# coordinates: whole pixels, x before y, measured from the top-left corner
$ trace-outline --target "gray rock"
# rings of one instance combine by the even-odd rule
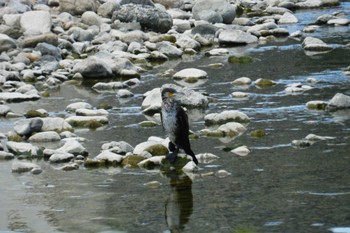
[[[162,10],[153,6],[147,5],[135,4],[132,3],[128,4],[124,4],[119,7],[114,11],[112,19],[113,21],[118,19],[122,22],[139,22],[143,30],[151,30],[157,32],[164,33],[168,31],[172,26],[172,19],[170,15],[164,10]]]
[[[107,150],[103,151],[95,157],[95,159],[100,160],[102,160],[108,163],[119,163],[123,160],[123,156],[112,152]]]
[[[334,18],[336,19],[331,19],[328,21],[327,22],[328,25],[341,26],[346,26],[350,24],[350,20],[345,18]]]
[[[3,17],[4,23],[9,26],[12,27],[18,27],[19,29],[20,25],[21,14],[4,14]]]
[[[167,147],[162,144],[161,142],[155,141],[145,141],[147,142],[143,142],[135,146],[133,153],[134,154],[139,155],[143,155],[144,152],[148,152],[149,153],[153,156],[158,156],[167,154],[169,152]]]
[[[304,49],[304,50],[320,52],[318,51],[329,51],[333,49],[333,47],[327,44],[321,40],[317,38],[310,37],[306,37],[303,42],[302,45]]]
[[[35,47],[38,43],[45,42],[52,45],[57,46],[58,44],[58,36],[52,33],[45,33],[47,34],[42,34],[40,35],[28,37],[24,39],[21,43],[21,47],[26,48],[31,48]]]
[[[39,174],[37,170],[41,170],[40,166],[36,164],[28,162],[21,162],[17,161],[12,164],[12,168],[11,169],[13,173],[17,173],[30,172],[34,170],[35,172],[35,174]]]
[[[193,80],[204,79],[208,78],[208,76],[207,72],[204,71],[196,68],[187,68],[180,71],[179,71],[173,75],[174,80],[175,79],[188,80]]]
[[[336,19],[336,17],[332,15],[328,14],[324,14],[324,15],[319,16],[316,20],[315,24],[320,25],[327,24],[328,21],[332,19]]]
[[[9,106],[5,105],[0,105],[0,116],[7,116],[5,115],[11,111],[11,108]]]
[[[24,35],[29,36],[45,34],[50,32],[51,30],[52,22],[50,13],[46,11],[29,11],[22,14],[20,22],[21,27],[24,32]]]
[[[126,89],[121,89],[117,91],[116,96],[119,98],[128,98],[134,96],[134,94],[130,91]]]
[[[3,160],[10,160],[14,158],[14,155],[11,153],[3,151],[0,151],[0,161]]]
[[[350,96],[342,94],[343,93],[337,93],[329,102],[326,108],[326,109],[330,111],[334,111],[342,109],[346,109],[350,108]]]
[[[112,142],[104,143],[101,147],[102,150],[108,150],[115,153],[124,155],[130,152],[133,152],[134,148],[128,143],[124,141],[118,141],[120,142],[113,141]]]
[[[68,34],[73,36],[74,40],[80,42],[92,41],[93,40],[95,35],[94,34],[91,30],[85,30],[81,28],[77,27],[73,27],[69,29]]]
[[[187,35],[181,35],[177,38],[176,43],[176,45],[183,49],[183,50],[187,49],[191,49],[199,51],[201,47],[201,44]]]
[[[42,119],[38,118],[33,118],[29,119],[25,119],[17,121],[14,126],[14,130],[18,135],[23,136],[29,136],[36,132],[40,132],[43,126],[43,122]]]
[[[96,0],[59,0],[59,6],[60,12],[67,12],[73,15],[80,15],[87,11],[92,11],[97,12],[97,10],[100,5],[98,1]]]
[[[183,51],[170,43],[171,42],[165,41],[160,42],[156,43],[157,50],[163,54],[170,58],[178,58],[182,56],[183,52]]]
[[[42,132],[43,131],[54,131],[59,132],[68,131],[72,131],[73,129],[71,125],[66,122],[63,118],[57,117],[48,117],[44,118],[41,118],[43,122]]]
[[[103,92],[114,92],[119,89],[122,89],[127,87],[124,83],[117,81],[115,82],[109,82],[107,83],[103,82],[99,82],[95,84],[92,88],[93,89],[98,92],[102,93]]]
[[[52,163],[60,163],[67,162],[71,161],[74,157],[74,155],[70,153],[66,153],[63,152],[59,153],[55,153],[50,156],[49,161]]]
[[[175,25],[174,20],[175,19],[180,19],[185,20],[185,19],[187,20],[191,18],[192,16],[192,14],[183,10],[182,10],[178,8],[170,8],[172,9],[168,9],[167,12],[169,13],[173,20],[174,25]]]
[[[106,18],[111,18],[113,13],[119,5],[117,1],[112,0],[104,3],[99,7],[97,11],[98,15],[99,15]]]
[[[279,24],[289,24],[298,23],[298,20],[296,16],[289,12],[285,12],[279,20],[279,22],[278,20]]]
[[[92,105],[86,102],[74,102],[76,103],[72,103],[68,105],[65,109],[66,111],[70,112],[74,112],[78,109],[91,109],[93,108]]]
[[[90,26],[93,25],[95,25],[100,26],[102,22],[101,23],[101,19],[95,12],[91,11],[87,11],[82,14],[81,19],[82,23],[83,23]]]
[[[244,45],[258,42],[258,38],[255,36],[250,34],[250,33],[239,30],[223,30],[219,35],[218,37],[219,41],[220,44],[225,45]]]
[[[267,7],[265,11],[270,14],[278,14],[282,15],[288,12],[288,13],[292,13],[291,12],[290,10],[283,7],[278,7],[270,6],[268,7]]]
[[[15,154],[16,155],[28,157],[34,157],[38,156],[38,154],[39,148],[29,143],[19,142],[9,141],[5,143],[9,151],[10,152]]]
[[[191,33],[194,35],[198,34],[202,36],[207,39],[214,39],[216,34],[219,29],[219,28],[210,24],[202,24],[195,26],[191,31]]]
[[[28,141],[31,142],[49,142],[60,141],[61,139],[60,135],[57,132],[53,131],[48,131],[46,132],[40,132],[35,134],[30,137],[29,137]]]
[[[87,149],[80,144],[76,139],[72,138],[68,138],[65,140],[65,144],[61,147],[55,150],[54,149],[55,153],[69,153],[75,155],[75,156],[80,155],[87,156],[88,154],[88,153]]]
[[[60,49],[55,46],[44,42],[45,43],[38,43],[35,48],[35,50],[40,52],[43,55],[48,55],[52,56],[58,61],[62,59],[61,53]]]
[[[79,169],[79,165],[76,163],[68,163],[70,164],[66,164],[59,168],[59,170],[68,171],[77,170]]]
[[[90,57],[88,58],[83,60],[77,63],[73,68],[73,73],[79,73],[85,78],[112,78],[113,74],[112,70],[104,61],[96,59],[95,57]]]
[[[66,122],[70,124],[71,125],[81,127],[92,127],[91,123],[94,122],[101,124],[108,124],[109,121],[108,120],[107,116],[71,116],[67,118],[66,117]]]
[[[109,114],[109,112],[107,110],[103,109],[93,109],[95,110],[89,109],[77,109],[75,113],[76,113],[77,116],[108,116]]]
[[[17,47],[17,44],[15,40],[11,38],[7,35],[3,34],[0,34],[0,53],[1,53],[5,51],[5,52],[11,49],[13,49]]]
[[[236,13],[234,7],[225,0],[197,0],[194,5],[192,9],[192,11],[193,15],[196,20],[206,20],[206,16],[216,14],[221,17],[217,17],[218,20],[221,18],[221,21],[211,21],[208,22],[215,23],[220,23],[231,24],[234,19],[236,15]]]
[[[250,122],[250,118],[244,113],[237,110],[226,110],[220,113],[213,113],[209,114],[204,117],[205,123],[207,125],[219,124],[223,124],[229,122],[236,122],[245,123]]]
[[[179,8],[184,4],[184,0],[176,0],[178,1],[170,0],[154,0],[154,3],[157,3],[162,5],[168,9],[172,8],[175,9]]]

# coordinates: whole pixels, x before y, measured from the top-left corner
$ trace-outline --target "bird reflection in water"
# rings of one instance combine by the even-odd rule
[[[166,232],[176,233],[184,231],[185,226],[188,222],[193,210],[192,180],[185,174],[183,173],[178,174],[176,170],[169,170],[165,175],[170,178],[170,183],[171,191],[169,196],[165,204],[165,219],[168,229]]]

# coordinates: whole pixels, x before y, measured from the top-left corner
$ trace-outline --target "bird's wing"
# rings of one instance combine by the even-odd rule
[[[179,106],[177,110],[177,121],[178,125],[176,134],[182,138],[185,137],[187,138],[189,133],[189,128],[188,117],[184,109],[180,106]]]

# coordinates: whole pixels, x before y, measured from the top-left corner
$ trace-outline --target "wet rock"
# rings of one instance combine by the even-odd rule
[[[3,34],[0,33],[0,53],[5,52],[11,49],[13,49],[17,47],[17,42],[13,39],[7,35]]]
[[[75,1],[69,0],[59,0],[59,8],[60,12],[65,12],[69,13],[73,15],[80,15],[87,11],[92,11],[96,12],[99,6],[99,2],[96,0],[73,0]]]
[[[318,17],[317,18],[315,24],[320,25],[328,24],[327,23],[328,21],[332,19],[336,19],[337,18],[333,15],[329,14],[326,14],[322,15]]]
[[[83,60],[79,62],[75,65],[73,69],[73,73],[79,73],[85,78],[95,78],[93,79],[100,78],[112,78],[113,74],[112,70],[105,62],[94,57],[90,57],[88,58]]]
[[[298,20],[296,16],[289,12],[285,12],[282,16],[278,21],[279,24],[293,24],[298,23]]]
[[[302,45],[304,49],[304,50],[313,51],[318,51],[316,52],[323,51],[329,51],[333,49],[333,47],[327,44],[321,40],[317,38],[310,37],[306,37],[303,42]]]
[[[122,166],[126,168],[136,168],[138,167],[138,163],[139,163],[147,158],[144,158],[146,157],[139,155],[129,154],[125,156],[122,162]]]
[[[286,89],[285,90],[286,93],[288,94],[304,92],[309,90],[313,89],[312,87],[308,85],[304,85],[300,83],[294,83],[296,84],[292,84],[288,85]]]
[[[52,163],[62,163],[71,161],[74,157],[74,155],[70,153],[60,152],[59,153],[55,153],[50,156],[49,161]]]
[[[219,157],[211,153],[200,153],[202,154],[197,154],[196,157],[199,162],[202,163],[206,164],[211,163],[218,159]]]
[[[266,79],[259,78],[261,79],[257,79],[255,82],[255,85],[261,88],[266,88],[276,85],[276,82],[272,80]]]
[[[38,169],[41,170],[40,166],[36,164],[28,162],[21,162],[17,161],[12,164],[12,168],[11,169],[13,173],[19,173],[30,172],[34,170],[36,175],[37,173],[38,175]]]
[[[0,151],[0,161],[3,160],[9,160],[14,159],[14,154],[8,152],[2,151]]]
[[[54,131],[59,132],[68,131],[72,131],[73,129],[71,125],[65,121],[65,119],[58,117],[48,117],[44,118],[40,118],[43,122],[42,131]]]
[[[87,156],[88,154],[88,152],[86,148],[81,145],[78,141],[73,138],[73,139],[66,140],[64,145],[61,147],[55,150],[54,149],[54,153],[70,153],[76,156],[80,155]],[[45,154],[45,149],[44,152]]]
[[[66,111],[71,112],[76,112],[76,110],[81,109],[91,109],[93,108],[92,105],[86,102],[74,102],[76,103],[72,103],[68,105],[65,109]]]
[[[232,138],[237,136],[246,131],[246,129],[242,124],[235,122],[230,122],[220,126],[219,128],[215,130],[205,129],[201,130],[201,133],[207,136],[212,137],[230,137]]]
[[[130,152],[133,152],[134,148],[128,143],[124,141],[120,141],[116,142],[117,141],[111,141],[113,142],[104,143],[101,147],[102,150],[108,150],[115,153],[119,154],[124,155]]]
[[[58,44],[58,36],[52,33],[48,33],[39,35],[33,36],[31,36],[26,38],[20,43],[21,47],[26,48],[33,48],[39,43],[43,43],[43,42],[57,46]]]
[[[107,82],[109,83],[99,82],[97,83],[91,88],[98,92],[114,92],[119,89],[122,89],[127,87],[124,83],[117,81],[113,82]]]
[[[5,115],[11,111],[11,108],[9,106],[5,105],[0,105],[0,116],[7,116]]]
[[[30,101],[34,101],[40,99],[40,97],[38,93],[32,93],[24,94],[16,92],[1,92],[0,95],[0,101],[11,102],[19,102]]]
[[[186,68],[174,74],[173,77],[176,80],[183,80],[190,83],[198,81],[198,79],[204,79],[208,78],[208,74],[204,71],[199,69],[193,68]]]
[[[108,116],[109,114],[109,112],[104,109],[93,109],[95,110],[89,109],[77,109],[75,113],[76,113],[77,116]]]
[[[46,11],[28,11],[24,13],[23,13],[20,20],[21,29],[24,31],[24,35],[27,36],[39,35],[43,34],[48,33],[51,31],[52,22],[50,13]]]
[[[220,178],[224,178],[228,176],[233,175],[225,170],[220,170],[216,172],[215,175],[216,176]]]
[[[220,44],[223,45],[244,45],[248,44],[257,43],[258,42],[258,38],[250,33],[239,30],[224,30],[219,34],[218,39]]]
[[[97,160],[101,160],[105,161],[106,164],[116,165],[121,163],[123,159],[123,156],[112,152],[110,151],[107,150],[103,151],[98,155],[94,158]]]
[[[350,24],[350,20],[345,18],[334,18],[336,19],[331,19],[327,21],[328,26],[329,25],[340,26],[346,26]]]
[[[129,4],[124,4],[117,8],[113,13],[112,19],[113,21],[118,20],[122,22],[131,22],[135,21],[140,23],[141,27],[145,30],[151,30],[157,32],[164,33],[168,31],[172,26],[172,19],[170,15],[166,11],[156,7],[149,5],[144,5],[131,3]]]
[[[182,50],[173,45],[168,41],[162,41],[157,43],[156,44],[156,49],[161,53],[166,55],[167,57],[172,58],[178,58],[182,56],[183,52]]]
[[[48,131],[46,132],[40,132],[35,134],[30,137],[29,137],[28,141],[31,142],[49,142],[60,141],[61,139],[60,135],[57,132],[53,131]]]
[[[335,137],[327,136],[321,136],[313,134],[309,134],[304,138],[307,140],[314,141],[327,140],[331,140],[335,139]]]
[[[300,148],[310,147],[310,146],[319,141],[326,140],[331,140],[336,138],[334,137],[324,136],[320,136],[313,134],[308,134],[304,139],[298,140],[293,140],[291,144],[295,147]]]
[[[26,118],[34,118],[38,117],[41,118],[46,117],[48,116],[48,112],[44,109],[37,109],[35,110],[30,110],[25,114]]]
[[[236,13],[234,7],[226,1],[224,0],[197,0],[194,4],[192,9],[193,17],[197,20],[203,20],[207,21],[211,23],[220,23],[231,24],[235,17],[236,17]]]
[[[38,43],[35,48],[35,51],[39,51],[44,57],[44,55],[48,55],[52,56],[58,61],[62,59],[61,55],[61,51],[55,46],[48,43],[42,42],[44,43]]]
[[[231,151],[231,152],[240,156],[245,156],[249,154],[250,152],[249,148],[246,146],[241,146],[236,148],[232,150]]]
[[[210,56],[220,56],[228,54],[230,52],[227,49],[223,48],[215,48],[217,49],[213,49],[205,53],[205,55]]]
[[[228,61],[229,63],[238,64],[249,64],[253,62],[253,58],[249,56],[240,56],[232,55],[228,57]]]
[[[109,121],[107,117],[105,116],[71,116],[65,119],[65,121],[69,124],[74,127],[80,127],[93,128],[97,128],[105,124],[108,124]]]
[[[58,168],[59,170],[68,171],[78,170],[79,169],[79,165],[76,163],[68,163],[70,164],[62,165],[64,166]]]
[[[40,132],[42,130],[43,124],[43,120],[39,118],[33,118],[31,119],[26,119],[20,120],[15,122],[14,129],[14,130],[18,135],[23,136],[29,136],[36,132]]]
[[[192,161],[191,161],[187,163],[182,169],[183,172],[188,173],[195,173],[199,171],[199,167]]]
[[[326,109],[330,111],[334,111],[342,109],[346,109],[350,108],[350,96],[340,93],[338,93],[329,101],[327,106]]]
[[[8,141],[7,143],[6,141],[6,145],[9,151],[10,152],[18,156],[26,158],[36,157],[38,156],[39,148],[29,143],[19,142]]]
[[[219,29],[219,28],[213,25],[209,24],[201,24],[196,26],[191,30],[191,34],[194,35],[198,34],[207,39],[210,40],[214,39]]]
[[[176,31],[180,33],[182,33],[186,31],[186,30],[190,30],[191,28],[191,24],[188,20],[180,19],[173,19],[173,26],[174,26]]]
[[[158,125],[156,122],[152,121],[143,121],[139,123],[140,126],[145,128],[154,127]]]
[[[105,166],[105,161],[101,160],[91,159],[86,159],[84,162],[84,167],[89,168],[94,168],[105,167],[106,165]]]
[[[161,143],[162,142],[154,141],[148,141],[138,144],[134,149],[133,154],[140,155],[142,155],[143,152],[147,152],[151,154],[152,156],[156,156],[168,154],[169,152],[168,148]]]
[[[249,93],[248,93],[237,91],[233,92],[232,91],[231,96],[234,98],[245,98],[249,96]]]
[[[153,156],[153,157],[143,160],[140,162],[138,164],[139,167],[147,169],[151,169],[157,166],[158,166],[162,165],[162,161],[165,160],[165,156]]]
[[[201,47],[201,44],[189,36],[187,35],[182,34],[177,37],[176,44],[178,46],[186,52],[186,50],[193,49],[191,50],[199,51]]]
[[[118,2],[114,1],[108,1],[100,5],[100,6],[97,11],[98,15],[99,15],[106,18],[111,18],[113,13],[116,9],[116,8],[120,6]]]
[[[244,113],[237,110],[227,110],[220,113],[213,113],[209,114],[204,117],[205,123],[207,125],[219,125],[224,124],[230,122],[234,122],[245,123],[250,122],[250,118]]]
[[[149,181],[151,182],[144,183],[144,185],[149,187],[152,188],[156,188],[162,185],[161,184],[159,181]]]
[[[309,109],[314,110],[325,110],[327,106],[327,102],[323,101],[316,100],[314,101],[310,101],[306,103],[306,107]]]
[[[119,98],[128,98],[134,96],[134,94],[130,91],[126,89],[121,89],[117,91],[116,96]]]

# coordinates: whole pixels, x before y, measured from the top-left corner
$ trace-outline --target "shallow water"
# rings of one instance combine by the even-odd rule
[[[195,133],[204,128],[203,115],[230,109],[237,109],[247,114],[251,119],[244,134],[233,140],[201,137],[191,141],[194,153],[213,153],[221,158],[210,164],[200,164],[202,174],[223,169],[233,174],[225,178],[219,178],[214,176],[198,177],[191,181],[187,176],[144,170],[115,168],[92,170],[81,169],[69,172],[60,171],[45,161],[35,161],[45,170],[41,175],[21,174],[11,174],[11,161],[0,161],[0,195],[1,199],[0,218],[0,232],[171,232],[260,232],[344,232],[348,232],[350,225],[350,153],[350,111],[330,112],[306,110],[305,103],[312,100],[329,100],[338,92],[350,95],[350,77],[343,74],[343,70],[350,65],[350,49],[342,46],[350,42],[350,27],[322,27],[314,34],[309,34],[334,45],[335,49],[331,52],[310,57],[305,54],[298,40],[287,39],[251,47],[230,48],[230,54],[244,54],[255,58],[252,64],[229,64],[226,57],[205,57],[202,53],[193,57],[187,57],[181,61],[172,61],[142,75],[142,84],[132,89],[136,96],[128,101],[119,101],[114,93],[100,94],[93,91],[90,84],[79,84],[66,83],[51,93],[51,97],[23,104],[11,104],[12,111],[24,114],[28,109],[44,108],[52,115],[65,115],[64,109],[70,103],[83,100],[95,106],[100,103],[109,103],[114,106],[110,113],[110,124],[96,131],[86,130],[76,130],[77,134],[87,139],[84,145],[93,157],[98,153],[103,142],[125,140],[134,146],[152,136],[164,136],[161,127],[141,128],[138,123],[147,119],[141,112],[142,94],[151,89],[174,81],[169,78],[161,78],[159,74],[168,68],[179,70],[189,67],[197,67],[206,71],[209,76],[208,82],[194,89],[207,93],[217,99],[204,111],[191,114],[191,128]],[[231,98],[230,93],[241,89],[229,83],[242,75],[252,79],[267,78],[278,82],[274,87],[260,89],[252,85],[243,91],[250,93],[249,98],[242,100]],[[346,2],[337,8],[302,11],[295,13],[302,21],[296,26],[285,26],[292,31],[297,30],[312,22],[322,13],[343,10],[349,19],[350,4]],[[292,140],[301,139],[311,133],[323,136],[332,136],[336,139],[318,142],[304,149],[296,148],[291,145]],[[311,85],[315,88],[301,94],[289,95],[284,92],[286,85],[298,82]],[[232,148],[238,145],[247,145],[252,151],[247,157],[241,157],[224,151],[225,146]],[[13,127],[13,120],[1,119],[0,131],[5,133]],[[250,137],[250,132],[256,129],[265,129],[268,135],[259,139]],[[156,188],[144,186],[149,181],[159,181],[162,185]],[[207,65],[220,62],[225,65],[221,68],[211,68]],[[306,80],[311,77],[317,79],[318,83],[308,84]]]

